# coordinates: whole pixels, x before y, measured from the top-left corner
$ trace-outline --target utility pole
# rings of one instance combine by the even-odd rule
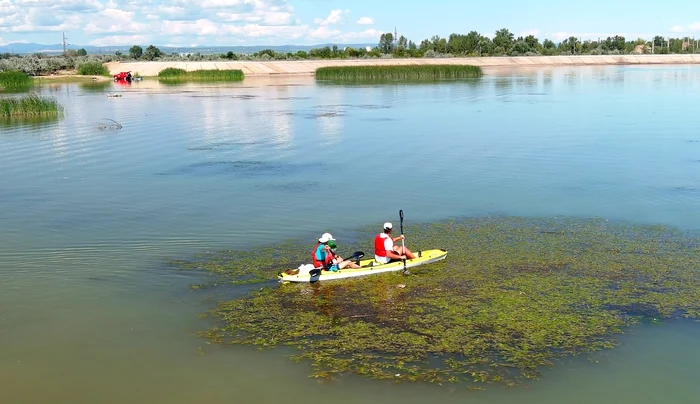
[[[66,55],[66,44],[67,46],[66,40],[67,38],[65,36],[65,32],[63,32],[63,42],[62,40],[63,48],[63,54]]]

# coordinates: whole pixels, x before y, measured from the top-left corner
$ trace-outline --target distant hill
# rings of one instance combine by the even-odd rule
[[[253,53],[266,49],[270,49],[280,53],[294,53],[301,50],[306,51],[316,48],[321,48],[327,46],[331,47],[335,44],[327,43],[329,44],[307,45],[255,46],[209,46],[187,47],[172,47],[158,46],[161,51],[168,53],[176,52],[181,53],[185,52],[207,54],[215,54],[231,52],[249,54]],[[44,53],[51,54],[56,53],[60,53],[64,50],[61,44],[51,45],[32,43],[12,43],[6,45],[0,46],[0,53],[12,53],[21,54]],[[109,46],[99,47],[87,45],[83,46],[77,45],[69,45],[66,49],[85,49],[88,53],[97,54],[112,54],[118,50],[124,53],[128,53],[129,48],[134,45],[122,46]],[[377,46],[372,42],[371,44],[336,44],[341,49],[345,47],[353,47],[358,48],[368,46]],[[144,49],[149,45],[139,45]]]

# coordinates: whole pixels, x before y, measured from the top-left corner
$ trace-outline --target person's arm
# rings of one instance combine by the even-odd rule
[[[402,233],[402,235],[396,237],[392,239],[395,242],[406,238],[405,237]]]

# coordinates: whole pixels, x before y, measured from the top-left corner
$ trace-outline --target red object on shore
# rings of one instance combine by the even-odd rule
[[[121,80],[128,81],[132,81],[133,77],[130,72],[121,72],[119,73],[114,75],[114,80],[117,81]]]

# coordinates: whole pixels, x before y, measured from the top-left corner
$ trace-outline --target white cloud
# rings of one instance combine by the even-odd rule
[[[626,40],[630,40],[638,38],[653,38],[656,34],[644,33],[580,33],[562,32],[558,32],[549,35],[545,35],[545,38],[555,41],[561,41],[570,37],[574,37],[579,39],[588,40],[596,40],[600,39],[603,40],[609,37],[620,36],[625,37]]]
[[[686,30],[685,26],[677,25],[672,27],[668,30],[671,32],[678,33],[685,32]]]
[[[329,15],[325,19],[317,18],[313,21],[318,25],[325,26],[339,23],[341,21],[344,10],[338,9],[331,11]],[[344,11],[348,12],[348,10]]]
[[[128,36],[121,35],[117,36],[111,36],[105,37],[91,41],[88,45],[99,46],[119,46],[139,44],[143,44],[148,42],[148,37],[141,35],[132,35]]]
[[[531,29],[533,30],[527,30],[520,32],[520,34],[518,36],[526,37],[530,35],[535,36],[533,37],[538,37],[540,33],[540,30],[536,29]]]
[[[127,11],[116,9],[107,9],[97,13],[84,28],[84,32],[91,34],[118,33],[145,33],[153,30],[153,25],[146,23],[136,22],[134,19],[135,12],[131,11]]]
[[[166,44],[178,44],[184,46],[194,43],[202,45],[261,44],[317,43],[321,40],[337,42],[366,40],[376,41],[381,32],[373,29],[350,31],[343,27],[350,10],[341,8],[330,11],[325,18],[302,20],[295,12],[289,0],[53,0],[0,0],[0,34],[5,42],[19,42],[25,40],[49,44],[60,42],[60,32],[64,30],[70,43],[76,45],[90,44],[102,46],[147,43],[162,46]],[[375,22],[369,17],[362,17],[357,20],[358,25],[370,25]]]
[[[326,26],[320,26],[310,32],[308,36],[311,38],[320,39],[327,39],[341,34],[341,30],[334,29],[332,30]]]
[[[350,42],[348,41],[365,40],[370,40],[379,41],[380,36],[386,32],[373,29],[368,29],[363,31],[357,32],[350,32],[338,35],[338,40]]]
[[[682,25],[676,25],[670,28],[669,31],[672,32],[677,33],[681,33],[700,32],[700,22],[696,22],[686,26]]]

